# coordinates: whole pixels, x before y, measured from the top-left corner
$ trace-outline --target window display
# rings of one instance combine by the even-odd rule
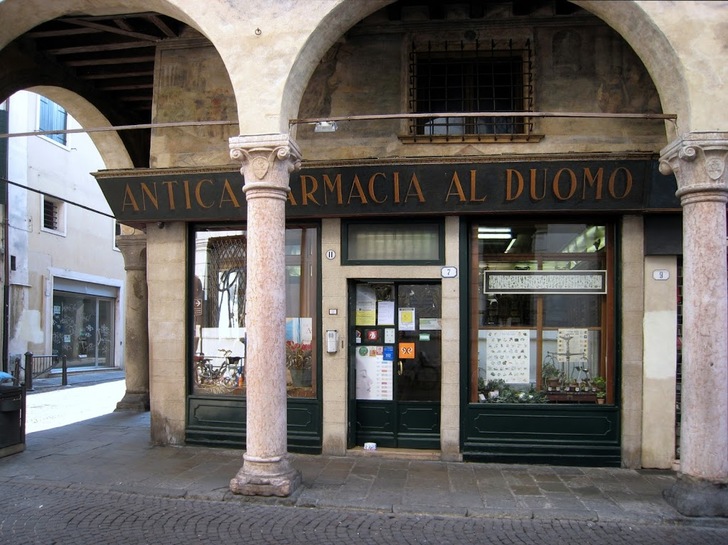
[[[607,333],[612,319],[609,312],[610,226],[575,223],[542,224],[538,223],[515,223],[508,225],[475,225],[472,230],[473,294],[473,363],[471,401],[487,403],[600,403],[614,400],[613,383],[614,372],[607,364],[610,345]]]
[[[53,326],[52,345],[53,355],[63,355],[67,357],[69,366],[77,367],[96,366],[114,366],[114,300],[91,295],[57,291],[53,293]]]
[[[195,243],[192,312],[193,316],[192,369],[192,394],[245,395],[245,357],[246,333],[245,320],[247,247],[245,230],[225,228],[197,228],[194,234]],[[316,393],[317,352],[315,348],[317,285],[317,229],[310,227],[288,227],[286,231],[286,349],[287,389],[289,397],[314,397]]]

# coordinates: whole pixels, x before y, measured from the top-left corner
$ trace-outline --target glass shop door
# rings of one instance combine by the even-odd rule
[[[388,281],[384,282],[355,282],[350,287],[349,339],[350,425],[349,446],[376,443],[377,447],[440,449],[441,336],[441,286],[439,282]]]

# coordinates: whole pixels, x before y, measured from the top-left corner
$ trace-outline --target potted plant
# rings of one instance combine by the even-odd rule
[[[607,386],[605,378],[600,376],[597,376],[592,379],[591,383],[592,387],[596,393],[597,403],[602,405],[605,401],[606,395],[606,386]]]
[[[291,341],[286,341],[286,365],[291,374],[291,380],[294,386],[298,387],[311,385],[311,376],[312,348],[310,344],[298,343]]]
[[[554,363],[548,362],[542,365],[542,376],[543,380],[547,387],[549,391],[559,389],[561,385],[562,379],[562,372]]]

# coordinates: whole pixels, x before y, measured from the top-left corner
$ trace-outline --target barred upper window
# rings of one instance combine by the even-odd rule
[[[52,231],[61,232],[64,230],[63,203],[49,198],[44,198],[42,205],[43,225],[43,229]]]
[[[412,113],[454,114],[412,118],[408,132],[417,140],[419,136],[432,140],[473,137],[480,139],[496,139],[500,135],[529,135],[533,129],[530,118],[519,116],[479,116],[474,114],[485,112],[520,112],[533,111],[532,60],[529,39],[520,47],[510,40],[506,42],[491,41],[487,46],[479,42],[456,42],[413,44],[410,55],[409,69],[410,75],[409,106]]]

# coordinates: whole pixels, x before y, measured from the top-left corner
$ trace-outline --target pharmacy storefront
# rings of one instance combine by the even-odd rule
[[[674,179],[658,174],[656,157],[643,155],[610,156],[546,157],[526,161],[454,162],[433,161],[344,163],[337,166],[309,164],[291,175],[286,228],[286,350],[289,450],[316,453],[355,448],[374,443],[381,448],[442,450],[471,460],[589,465],[621,464],[620,405],[621,312],[618,295],[623,281],[619,252],[632,224],[623,222],[625,216],[640,218],[678,211]],[[243,446],[245,441],[246,264],[248,260],[243,182],[239,171],[225,169],[105,171],[96,176],[119,222],[154,230],[170,222],[185,222],[187,266],[187,313],[186,442],[206,445]]]

